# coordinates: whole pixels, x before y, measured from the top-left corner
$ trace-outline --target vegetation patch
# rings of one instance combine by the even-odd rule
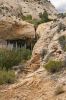
[[[38,25],[42,23],[41,20],[35,19],[31,20],[30,23],[34,25],[35,29],[39,26]]]
[[[0,70],[0,85],[5,84],[13,84],[14,83],[16,79],[15,72],[11,70],[9,71],[4,70]]]
[[[63,50],[66,51],[66,36],[61,36],[59,39],[60,44]]]
[[[58,30],[57,31],[58,33],[62,31],[61,30],[65,31],[66,30],[66,26],[60,22],[58,26]]]
[[[20,49],[15,50],[17,49],[9,50],[0,49],[0,69],[4,69],[5,68],[7,70],[12,69],[13,66],[17,66],[18,65],[22,62],[27,60],[30,59],[31,55],[31,51],[27,49],[24,48]]]
[[[53,60],[49,61],[48,62],[44,67],[47,69],[48,72],[54,73],[60,71],[60,70],[63,66],[63,62],[59,61],[51,61]]]
[[[39,13],[39,15],[40,19],[32,19],[32,16],[31,15],[23,16],[25,15],[21,14],[23,20],[24,20],[32,24],[34,24],[35,29],[39,24],[51,21],[48,17],[48,15],[47,11],[42,12],[44,13]]]
[[[46,10],[44,12],[39,14],[39,16],[41,19],[41,21],[42,23],[52,21],[48,18],[48,14]]]
[[[28,21],[32,20],[32,16],[31,15],[27,15],[27,16],[22,15],[22,19]]]

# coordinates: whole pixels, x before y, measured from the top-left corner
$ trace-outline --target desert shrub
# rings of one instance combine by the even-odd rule
[[[66,51],[66,36],[61,36],[59,39],[60,44],[63,50]]]
[[[50,60],[52,61],[48,61],[48,63],[44,66],[47,70],[48,71],[52,73],[58,72],[62,67],[63,66],[63,62],[59,61],[54,61]]]
[[[23,14],[22,19],[28,21],[32,20],[32,16],[30,15],[24,16]]]
[[[48,17],[48,15],[47,11],[44,11],[42,15],[42,13],[39,13],[40,20],[36,19],[31,20],[30,23],[34,24],[34,26],[36,29],[39,24],[51,21]]]
[[[19,65],[19,62],[20,64],[23,60],[27,60],[30,59],[31,55],[31,51],[27,49],[23,48],[21,49],[14,50],[16,49],[10,50],[5,50],[1,49],[0,52],[0,69],[6,68],[5,69],[7,70],[12,68],[13,66],[18,65]]]
[[[56,88],[55,95],[58,95],[64,93],[64,90],[62,86],[59,86]]]
[[[42,13],[39,14],[39,16],[41,19],[41,21],[42,23],[50,21],[49,17],[48,19],[48,15],[47,11],[44,11],[42,15]]]
[[[5,84],[10,84],[14,83],[16,79],[15,72],[11,70],[9,71],[4,70],[0,70],[0,85]]]
[[[58,28],[57,32],[60,32],[61,30],[65,31],[66,30],[66,26],[60,22],[58,26]]]
[[[31,20],[30,23],[34,25],[34,26],[36,29],[38,25],[42,23],[41,20],[35,19]]]
[[[44,23],[50,21],[52,21],[48,18],[48,14],[47,11],[44,11],[42,15],[42,13],[39,14],[40,20],[38,19],[32,19],[32,16],[30,15],[24,16],[22,13],[22,19],[27,21],[28,22],[35,25],[34,26],[36,29],[38,25],[42,23]]]
[[[20,49],[17,49],[17,51],[19,55],[19,57],[20,55],[22,60],[27,60],[31,58],[31,53],[32,55],[31,50],[23,48]]]

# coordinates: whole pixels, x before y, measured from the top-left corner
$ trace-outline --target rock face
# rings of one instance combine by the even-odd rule
[[[17,39],[15,38],[20,39],[25,38],[34,39],[35,37],[35,31],[33,25],[24,21],[17,19],[14,17],[2,17],[0,20],[0,38],[3,39]]]
[[[31,57],[35,59],[34,57],[35,57],[35,55],[40,55],[40,58],[37,58],[41,60],[40,62],[43,62],[43,64],[49,62],[47,61],[51,59],[52,60],[57,60],[65,62],[66,60],[66,25],[65,21],[66,19],[62,19],[64,20],[58,20],[55,22],[52,21],[52,22],[45,23],[38,26],[36,33],[39,37],[39,38],[33,49],[33,53],[32,54],[33,56]]]
[[[57,13],[57,12],[52,4],[47,0],[11,0],[13,1],[9,0],[0,0],[0,14],[1,18],[3,16],[12,16],[21,17],[22,13],[24,15],[32,15],[33,18],[39,18],[39,13],[41,13],[42,11],[42,13],[46,10],[51,18],[51,15],[53,19],[54,17]]]

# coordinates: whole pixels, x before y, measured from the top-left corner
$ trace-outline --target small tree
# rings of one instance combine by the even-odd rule
[[[40,17],[42,22],[48,22],[49,20],[47,11],[45,10],[42,15],[42,13],[39,14],[39,18]]]

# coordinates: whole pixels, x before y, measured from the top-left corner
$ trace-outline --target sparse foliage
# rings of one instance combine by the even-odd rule
[[[5,84],[10,84],[14,83],[16,79],[15,72],[11,70],[9,71],[4,70],[0,70],[0,85]]]
[[[49,62],[44,66],[47,70],[48,71],[52,73],[58,72],[63,66],[63,62],[59,61],[55,61],[49,60],[51,61],[47,61]]]
[[[26,60],[30,59],[31,55],[31,51],[27,49],[23,48],[21,49],[14,50],[16,49],[10,50],[5,50],[1,49],[0,52],[0,69],[6,68],[5,69],[7,70],[12,68],[12,67],[17,65],[23,61]]]
[[[27,16],[22,15],[22,19],[27,21],[31,21],[32,20],[32,16],[31,15],[27,15]]]
[[[39,14],[40,19],[41,17],[41,22],[48,22],[49,20],[47,11],[44,11],[42,15],[42,13]]]
[[[66,51],[66,36],[61,36],[59,39],[60,44],[63,50]]]
[[[43,11],[45,12],[39,14],[40,19],[32,19],[32,17],[33,16],[29,15],[24,16],[23,14],[21,14],[21,18],[26,21],[32,24],[34,24],[34,26],[36,29],[38,25],[42,23],[44,23],[50,21],[52,21],[48,18],[48,14],[47,11]]]

